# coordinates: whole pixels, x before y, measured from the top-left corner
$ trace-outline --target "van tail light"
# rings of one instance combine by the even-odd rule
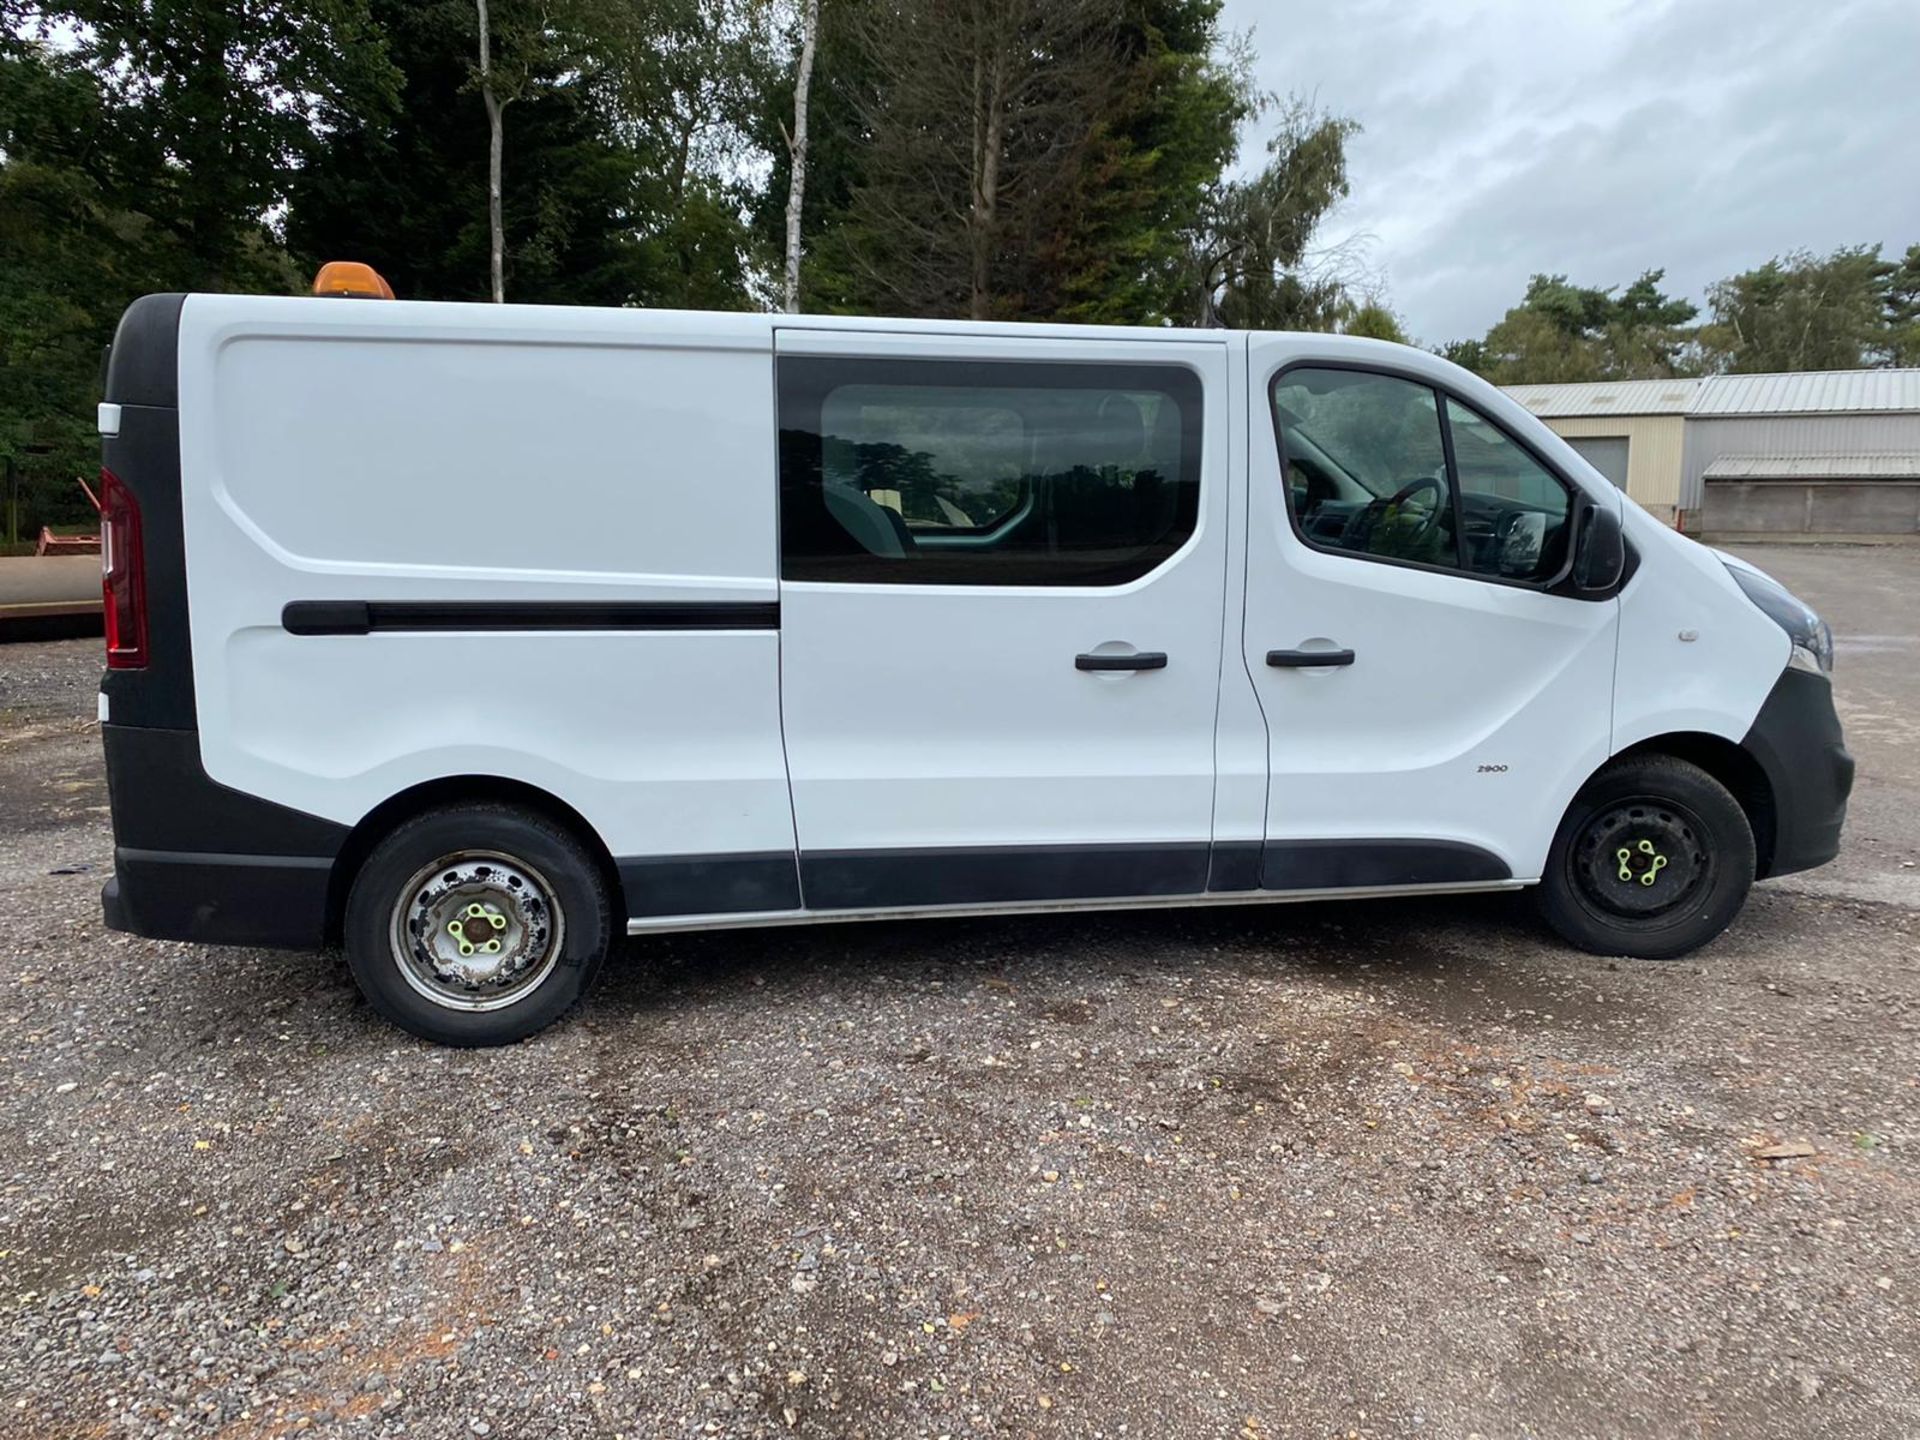
[[[143,544],[140,511],[136,496],[109,470],[103,469],[100,476],[101,546],[107,668],[112,669],[140,669],[148,665],[148,638]]]

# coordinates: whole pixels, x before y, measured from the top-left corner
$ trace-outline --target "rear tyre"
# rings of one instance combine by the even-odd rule
[[[1574,799],[1556,835],[1537,897],[1546,921],[1568,942],[1591,953],[1666,960],[1687,954],[1720,935],[1740,910],[1755,877],[1755,840],[1744,812],[1726,788],[1699,767],[1669,755],[1650,754],[1623,758],[1604,767]]]
[[[582,1003],[605,960],[611,937],[611,906],[601,870],[571,834],[543,817],[502,805],[468,804],[431,811],[399,826],[368,856],[349,892],[343,929],[348,965],[369,1003],[385,1018],[420,1038],[462,1048],[508,1044],[532,1036]]]

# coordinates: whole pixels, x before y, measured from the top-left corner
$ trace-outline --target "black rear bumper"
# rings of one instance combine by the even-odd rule
[[[117,847],[114,874],[101,893],[107,928],[157,939],[288,949],[320,949],[326,942],[332,863],[330,859],[154,851]]]
[[[1807,870],[1827,863],[1837,855],[1856,766],[1846,748],[1828,677],[1790,667],[1784,671],[1763,705],[1742,745],[1766,774],[1774,802],[1774,837],[1770,855],[1763,863],[1762,878]]]
[[[115,874],[101,895],[108,928],[158,939],[296,949],[320,949],[328,942],[334,864],[349,834],[345,826],[230,789],[209,778],[201,763],[197,731],[108,724],[102,727],[109,795],[116,843]]]

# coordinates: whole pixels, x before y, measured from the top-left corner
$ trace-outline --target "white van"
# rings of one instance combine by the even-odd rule
[[[1828,629],[1769,578],[1660,526],[1493,386],[1420,350],[1328,336],[199,295],[144,297],[120,323],[103,408],[109,653],[100,705],[117,848],[106,923],[148,937],[296,948],[342,944],[372,1005],[414,1034],[465,1046],[524,1038],[581,1000],[617,935],[858,918],[1538,889],[1553,927],[1589,951],[1660,959],[1693,950],[1729,925],[1754,879],[1819,865],[1835,855],[1852,771],[1832,704]]]

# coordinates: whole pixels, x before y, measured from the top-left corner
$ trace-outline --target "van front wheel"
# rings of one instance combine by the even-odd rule
[[[1649,754],[1622,758],[1602,769],[1575,798],[1556,835],[1539,891],[1540,908],[1551,927],[1573,945],[1592,953],[1667,960],[1689,953],[1722,934],[1742,906],[1755,876],[1756,852],[1752,830],[1738,802],[1717,780],[1696,766],[1672,756]]]
[[[607,889],[597,867],[572,835],[542,817],[505,806],[470,804],[435,810],[402,824],[373,850],[353,882],[346,907],[344,937],[349,967],[366,998],[384,1017],[415,1035],[438,1043],[468,1047],[507,1044],[529,1037],[565,1015],[585,998],[609,947],[611,920]]]

